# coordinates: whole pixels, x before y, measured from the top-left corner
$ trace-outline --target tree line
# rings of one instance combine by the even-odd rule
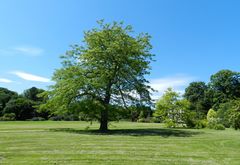
[[[35,87],[33,87],[26,90],[21,94],[18,94],[18,93],[5,88],[0,88],[0,120],[26,120],[33,119],[31,120],[37,119],[47,119],[49,115],[47,112],[39,112],[37,111],[37,107],[41,104],[45,102],[45,101],[42,97],[38,97],[38,93],[39,94],[45,91],[43,89],[39,89]]]
[[[165,123],[167,127],[176,127],[203,128],[207,127],[215,129],[222,129],[232,127],[236,129],[240,129],[240,73],[229,70],[221,70],[210,77],[209,84],[202,81],[190,83],[182,95],[170,88],[167,89],[160,99],[159,97],[154,106],[149,106],[138,104],[133,104],[125,108],[120,105],[113,105],[109,106],[109,121],[124,120],[135,122],[146,122]],[[53,110],[55,107],[62,108],[53,101],[53,105],[49,105],[51,99],[45,97],[49,91],[33,87],[26,90],[21,94],[4,88],[0,88],[0,120],[80,120],[87,121],[98,120],[99,111],[100,105],[89,99],[82,101],[80,101],[72,106],[64,112],[61,109],[57,112]]]
[[[11,121],[18,120],[22,121],[27,120],[37,121],[41,120],[52,120],[56,121],[60,120],[71,121],[75,120],[89,121],[96,120],[96,116],[98,115],[98,105],[96,105],[90,100],[82,102],[65,112],[57,113],[53,113],[54,107],[50,106],[46,108],[45,106],[49,98],[45,98],[43,97],[45,90],[34,87],[25,90],[22,94],[18,94],[17,92],[9,90],[10,89],[0,87],[0,121]],[[110,108],[109,119],[110,121],[123,120],[129,120],[135,122],[139,120],[139,119],[143,119],[152,116],[152,109],[148,107],[138,105],[137,107],[132,106],[127,109],[125,109],[120,106],[112,106],[108,108]]]
[[[167,126],[171,127],[175,127],[183,124],[188,127],[194,128],[202,128],[207,127],[217,129],[222,129],[232,127],[236,129],[240,129],[240,73],[235,71],[227,70],[221,70],[210,77],[209,83],[202,82],[202,81],[190,83],[188,87],[185,90],[183,96],[169,88],[160,99],[156,102],[156,110],[153,115],[162,122],[165,122]]]

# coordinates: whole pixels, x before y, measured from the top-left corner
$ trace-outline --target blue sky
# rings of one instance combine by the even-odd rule
[[[20,93],[24,90],[33,86],[45,88],[52,83],[50,80],[55,69],[61,67],[59,56],[69,49],[69,45],[82,42],[83,32],[96,26],[96,20],[105,19],[106,22],[117,21],[122,21],[133,26],[136,33],[143,32],[148,32],[152,37],[153,52],[156,56],[155,58],[156,62],[152,63],[152,71],[148,78],[154,88],[158,89],[160,93],[169,86],[173,87],[175,90],[182,91],[187,86],[189,82],[199,80],[208,81],[211,75],[222,69],[230,69],[235,71],[239,71],[240,52],[240,20],[240,9],[239,11],[240,1],[236,0],[130,0],[44,0],[0,0],[0,86],[9,88]]]

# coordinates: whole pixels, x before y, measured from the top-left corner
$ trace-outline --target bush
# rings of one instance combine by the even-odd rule
[[[14,121],[16,116],[14,113],[9,113],[5,114],[1,117],[0,116],[0,121]]]
[[[137,122],[148,123],[152,122],[151,121],[151,119],[149,118],[141,118],[137,120]]]
[[[47,119],[40,117],[33,117],[33,118],[28,121],[45,121]]]
[[[210,109],[207,114],[207,120],[209,121],[214,119],[217,118],[217,112],[212,109]]]
[[[15,118],[17,120],[25,120],[33,118],[35,114],[35,110],[34,105],[36,104],[32,101],[25,98],[22,98],[20,97],[15,99],[15,98],[10,100],[6,105],[3,111],[4,114],[14,113],[16,115]]]
[[[216,119],[211,119],[213,120],[208,121],[207,126],[208,128],[212,129],[216,128],[215,127],[218,123]]]
[[[223,124],[216,124],[214,128],[216,130],[225,130],[225,128]]]
[[[184,116],[183,120],[187,127],[190,128],[195,128],[197,119],[197,115],[196,112],[193,112],[189,111],[185,113]]]
[[[63,116],[53,116],[49,118],[49,120],[56,121],[62,121],[63,120]]]
[[[176,126],[176,122],[175,124],[172,120],[168,119],[164,121],[165,124],[167,128],[175,128]]]
[[[230,119],[232,126],[235,130],[240,129],[240,110],[233,110],[231,113]]]
[[[210,109],[207,114],[207,119],[208,125],[207,123],[208,128],[213,129],[215,129],[216,125],[219,123],[218,120],[216,111],[215,111],[212,109]]]
[[[150,122],[155,123],[161,123],[161,119],[157,117],[152,117],[150,121]]]
[[[234,102],[226,102],[228,103],[224,103],[220,104],[219,108],[217,112],[217,116],[219,120],[219,123],[223,124],[225,127],[226,128],[230,128],[231,124],[230,117],[231,113],[234,108]]]
[[[207,121],[205,120],[197,120],[195,123],[195,128],[198,129],[206,128],[207,126]]]
[[[71,115],[67,115],[63,117],[63,120],[66,121],[79,121],[79,116],[73,114]]]

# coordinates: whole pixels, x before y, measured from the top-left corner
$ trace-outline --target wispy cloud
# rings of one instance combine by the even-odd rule
[[[10,72],[10,73],[15,75],[22,79],[29,81],[33,81],[40,82],[49,83],[52,81],[48,78],[43,77],[36,75],[20,71],[12,71],[14,72]]]
[[[13,47],[4,49],[0,49],[0,55],[3,56],[11,56],[18,55],[33,56],[37,56],[41,55],[44,51],[43,49],[37,47],[25,46],[15,46],[17,47]]]
[[[20,47],[15,47],[14,50],[15,50],[22,53],[23,54],[31,55],[36,56],[37,56],[43,53],[44,52],[43,49],[35,47],[30,47],[22,46],[18,46]]]
[[[12,83],[14,81],[4,78],[0,78],[0,83]]]
[[[155,79],[150,80],[150,86],[154,89],[158,91],[156,92],[154,92],[153,95],[153,99],[157,99],[163,94],[166,89],[170,87],[174,89],[176,91],[182,94],[184,93],[184,89],[186,88],[189,83],[197,79],[195,78],[190,76],[184,75],[178,75],[174,76],[166,77]]]

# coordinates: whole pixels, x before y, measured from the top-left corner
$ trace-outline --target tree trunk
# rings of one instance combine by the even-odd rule
[[[102,110],[101,115],[100,126],[99,130],[102,132],[107,132],[108,130],[108,108],[104,108],[106,109]]]
[[[102,132],[107,132],[108,130],[108,114],[110,99],[111,96],[109,91],[106,92],[106,97],[105,97],[104,101],[103,105],[104,103],[104,108],[101,112],[100,126],[99,130]]]
[[[111,88],[112,84],[111,80],[110,80],[106,89],[105,97],[103,102],[104,106],[104,108],[101,112],[100,126],[99,130],[102,132],[107,132],[108,130],[108,115],[109,105],[111,97]]]

